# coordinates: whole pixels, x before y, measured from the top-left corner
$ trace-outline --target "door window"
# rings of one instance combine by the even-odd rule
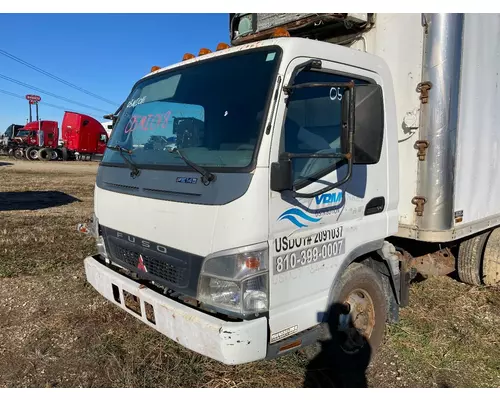
[[[284,126],[284,134],[282,144],[282,150],[289,153],[299,154],[314,153],[342,153],[340,140],[343,129],[343,120],[342,115],[343,105],[342,101],[346,88],[334,87],[310,87],[298,89],[294,89],[289,98]],[[292,169],[294,185],[316,179],[321,176],[335,169],[338,164],[345,162],[340,158],[292,158]],[[294,85],[313,82],[344,83],[352,80],[357,84],[365,84],[370,83],[361,80],[346,76],[314,71],[301,71],[295,79]]]

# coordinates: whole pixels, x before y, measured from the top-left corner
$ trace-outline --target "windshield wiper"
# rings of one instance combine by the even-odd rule
[[[129,155],[131,155],[133,151],[122,147],[118,145],[114,146],[106,146],[107,148],[111,150],[118,151],[120,155],[124,160],[127,165],[131,170],[130,177],[134,178],[140,175],[140,171],[135,163],[134,163],[130,160],[123,154],[124,152],[128,154]]]
[[[216,179],[216,175],[206,170],[197,164],[185,157],[178,148],[174,148],[169,152],[176,152],[185,162],[188,165],[202,175],[202,181],[205,186],[208,186],[212,181],[213,183]]]

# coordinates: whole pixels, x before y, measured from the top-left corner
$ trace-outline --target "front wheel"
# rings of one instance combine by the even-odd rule
[[[379,347],[383,339],[387,317],[387,303],[380,273],[362,264],[352,264],[342,275],[335,285],[332,292],[333,304],[328,317],[328,323],[332,339],[339,351],[345,355],[353,358],[371,356]]]
[[[15,148],[13,152],[13,157],[16,159],[20,160],[24,158],[24,152],[22,148]]]
[[[305,355],[321,368],[333,369],[342,374],[347,374],[353,369],[367,368],[383,340],[388,313],[387,308],[387,301],[381,274],[373,269],[362,264],[353,263],[334,282],[331,293],[331,303],[326,319],[320,326],[320,337],[318,343],[303,350]]]

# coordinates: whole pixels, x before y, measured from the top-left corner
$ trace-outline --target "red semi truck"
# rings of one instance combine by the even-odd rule
[[[105,151],[108,135],[102,124],[93,118],[84,114],[66,111],[64,115],[61,127],[61,132],[62,144],[59,143],[59,126],[57,121],[48,121],[44,120],[29,123],[19,130],[14,139],[15,143],[15,148],[12,155],[17,158],[26,158],[29,160],[40,160],[45,161],[61,159],[65,161],[70,160],[90,160],[95,156],[101,156]]]
[[[77,160],[90,160],[95,156],[99,156],[103,155],[106,148],[106,144],[108,139],[108,135],[103,125],[92,117],[83,114],[71,112],[66,112],[64,116],[61,128],[62,132],[63,147],[61,149],[61,158],[64,160],[76,159]]]
[[[35,121],[27,124],[19,130],[14,138],[17,145],[14,151],[14,156],[17,158],[25,157],[29,160],[35,160],[39,159],[44,160],[57,159],[59,154],[55,151],[58,146],[59,129],[57,121],[50,121],[44,120],[42,121]]]

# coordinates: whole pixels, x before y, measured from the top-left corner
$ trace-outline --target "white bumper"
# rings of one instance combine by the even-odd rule
[[[249,321],[241,322],[227,322],[183,305],[157,293],[110,269],[92,257],[87,257],[84,262],[87,280],[98,292],[112,302],[143,322],[186,348],[226,364],[240,364],[255,361],[265,358],[267,349],[267,321],[264,317]],[[136,297],[140,300],[141,316],[124,306],[123,289]],[[155,319],[155,324],[151,323],[146,317],[144,301],[153,306]],[[112,283],[118,287],[120,295],[120,304],[115,300],[112,287]]]

